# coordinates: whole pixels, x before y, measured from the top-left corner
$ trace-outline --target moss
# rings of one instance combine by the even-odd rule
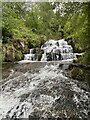
[[[85,74],[83,69],[79,68],[73,68],[70,72],[70,76],[74,79],[81,80],[85,79]]]

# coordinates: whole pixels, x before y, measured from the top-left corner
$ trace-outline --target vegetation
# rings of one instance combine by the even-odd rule
[[[67,76],[74,79],[81,81],[87,81],[90,87],[90,65],[78,64],[73,63],[75,64],[71,64],[70,63],[69,68],[67,71]]]
[[[64,38],[69,42],[67,43],[72,44],[73,48],[74,48],[74,52],[84,52],[84,54],[81,59],[80,57],[78,61],[78,62],[88,64],[90,63],[90,51],[89,53],[90,47],[90,33],[89,35],[90,27],[90,9],[89,11],[90,6],[90,2],[84,3],[77,2],[73,3],[68,2],[70,3],[50,2],[33,3],[17,2],[3,2],[2,5],[2,37],[3,49],[4,61],[6,57],[12,57],[13,59],[9,59],[5,60],[8,61],[19,60],[23,58],[23,53],[28,53],[30,48],[34,47],[35,48],[40,47],[43,43],[49,39],[60,39]],[[13,51],[13,55],[9,54],[12,50]]]

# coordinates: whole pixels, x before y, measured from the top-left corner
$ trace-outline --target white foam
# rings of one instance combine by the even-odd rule
[[[46,61],[47,59],[47,53],[51,53],[52,57],[52,59],[53,61],[57,59],[58,60],[63,59],[64,60],[76,58],[76,56],[73,52],[73,49],[71,45],[68,45],[67,41],[66,41],[63,39],[59,40],[51,40],[47,41],[44,45],[41,46],[41,48],[44,52],[44,54],[42,56],[41,61]],[[57,54],[58,51],[59,53],[60,51],[61,58],[58,57],[60,57],[59,54],[60,53]],[[55,56],[53,56],[53,52],[55,54],[56,54],[58,55]]]

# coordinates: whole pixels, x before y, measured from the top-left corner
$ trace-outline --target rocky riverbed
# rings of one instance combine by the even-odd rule
[[[90,116],[90,89],[87,83],[86,82],[84,83],[67,77],[66,69],[68,69],[68,64],[64,62],[64,63],[61,67],[59,62],[54,62],[50,63],[46,62],[38,62],[38,63],[18,64],[12,65],[7,67],[6,70],[9,73],[5,76],[3,76],[3,80],[1,81],[0,82],[0,109],[0,119],[3,118],[13,118],[11,119],[18,118],[26,118],[30,117],[39,118],[72,118],[84,120],[83,119],[89,120]],[[3,73],[4,74],[5,73],[5,69]]]

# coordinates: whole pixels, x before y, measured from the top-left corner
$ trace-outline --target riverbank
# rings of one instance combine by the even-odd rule
[[[69,66],[68,70],[67,71],[67,76],[73,79],[77,79],[75,80],[81,81],[88,82],[89,86],[90,86],[90,65],[80,64],[75,63],[71,63]]]

